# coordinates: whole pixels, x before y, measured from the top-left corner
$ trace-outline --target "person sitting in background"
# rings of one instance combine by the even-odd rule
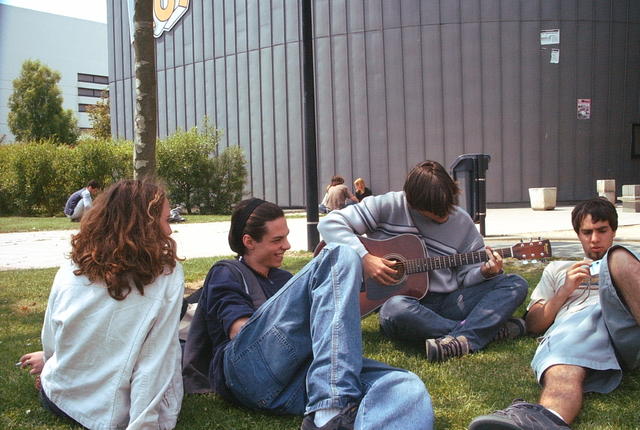
[[[172,231],[168,221],[170,207],[164,191],[155,184],[128,180],[118,182],[97,198],[93,209],[84,216],[78,233],[72,237],[71,259],[60,267],[53,282],[44,319],[42,334],[43,351],[26,354],[19,361],[22,368],[31,367],[30,374],[39,375],[41,402],[46,410],[87,428],[144,428],[171,429],[175,427],[183,396],[181,368],[181,350],[178,338],[179,315],[184,289],[183,270],[176,257],[176,244],[170,236]]]
[[[95,180],[90,180],[85,187],[71,194],[65,205],[64,212],[67,217],[72,221],[79,221],[84,213],[92,206],[92,197],[95,196],[101,187],[99,183]]]
[[[618,224],[618,216],[614,205],[604,198],[596,198],[577,204],[572,212],[572,225],[580,241],[587,259],[580,261],[553,261],[545,269],[538,285],[532,293],[526,318],[528,330],[534,334],[543,334],[531,364],[538,381],[543,386],[538,405],[518,399],[505,409],[475,418],[469,428],[473,430],[554,430],[569,429],[569,425],[578,415],[582,406],[583,392],[609,393],[619,385],[622,379],[622,369],[636,369],[640,363],[640,262],[636,254],[624,247],[613,243]]]
[[[354,203],[358,203],[358,199],[351,193],[346,185],[344,185],[344,179],[341,175],[336,175],[331,178],[331,183],[327,188],[326,203],[324,203],[329,211],[341,209],[345,207],[349,200],[349,204]]]
[[[356,199],[357,197],[358,202],[361,202],[364,198],[372,195],[372,194],[371,190],[367,187],[363,178],[358,178],[354,181],[355,195]]]

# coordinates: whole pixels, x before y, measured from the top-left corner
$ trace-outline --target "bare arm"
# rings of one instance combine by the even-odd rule
[[[526,317],[527,330],[531,333],[536,334],[544,333],[554,322],[558,312],[565,303],[573,291],[584,281],[589,278],[589,268],[587,267],[590,261],[581,261],[572,265],[567,271],[565,282],[557,291],[555,295],[548,301],[535,303],[530,309]]]

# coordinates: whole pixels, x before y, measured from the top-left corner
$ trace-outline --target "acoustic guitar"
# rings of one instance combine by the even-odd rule
[[[479,263],[487,261],[488,257],[484,249],[474,252],[437,257],[429,257],[421,239],[414,235],[408,234],[403,234],[389,239],[377,240],[364,237],[358,237],[370,254],[396,262],[394,267],[397,271],[395,284],[385,286],[370,278],[365,280],[360,291],[360,310],[363,317],[376,310],[388,299],[393,296],[400,295],[410,296],[419,299],[423,298],[428,290],[428,271]],[[550,242],[546,240],[532,240],[528,242],[519,242],[508,248],[494,249],[502,258],[516,258],[522,260],[538,260],[552,256]],[[316,249],[315,254],[325,245],[323,241]]]

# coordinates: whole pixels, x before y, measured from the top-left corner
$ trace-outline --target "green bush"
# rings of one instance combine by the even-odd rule
[[[121,179],[133,177],[133,146],[132,142],[94,139],[84,139],[74,147],[47,142],[17,143],[0,146],[0,215],[61,215],[68,195],[85,186],[89,180],[94,179],[106,186]],[[246,176],[245,160],[239,147],[235,146],[226,149],[216,156],[221,133],[205,125],[203,131],[194,128],[186,132],[180,131],[157,144],[158,175],[166,184],[172,202],[184,204],[190,210],[195,206],[203,213],[230,214],[231,206],[240,199]]]
[[[94,179],[100,182],[104,187],[121,179],[133,177],[132,153],[133,149],[133,144],[128,141],[116,141],[93,139],[87,139],[73,149],[73,165],[68,177],[69,181],[73,183],[72,192],[86,185],[89,180]]]
[[[158,142],[157,151],[158,174],[166,184],[172,203],[184,205],[189,213],[196,207],[203,213],[230,213],[232,204],[240,200],[246,176],[245,160],[239,147],[228,147],[217,156],[211,156],[217,151],[221,133],[206,125],[202,131],[195,127],[187,131],[178,131],[173,135]]]
[[[41,143],[14,144],[4,172],[4,188],[11,201],[11,208],[21,214],[27,215],[44,214],[51,216],[61,211],[60,197],[65,195],[66,189],[63,177],[58,173],[63,172],[70,166],[68,148],[64,146],[57,146],[48,142]]]
[[[221,154],[214,158],[210,159],[211,165],[211,174],[205,177],[205,186],[198,189],[195,194],[197,199],[200,203],[201,211],[205,213],[227,214],[231,213],[232,205],[241,200],[243,187],[246,180],[247,172],[245,165],[245,160],[241,148],[237,146],[232,146],[225,149]]]
[[[74,147],[56,145],[50,142],[4,144],[0,151],[0,162],[2,166],[0,177],[0,214],[35,215],[61,215],[66,201],[70,194],[86,185],[89,180],[95,179],[106,185],[123,178],[132,177],[132,143],[124,141],[114,142],[105,141],[87,140]]]
[[[15,212],[15,206],[11,191],[13,176],[9,172],[9,167],[12,163],[13,157],[13,152],[10,144],[2,145],[0,143],[0,214],[10,214]]]

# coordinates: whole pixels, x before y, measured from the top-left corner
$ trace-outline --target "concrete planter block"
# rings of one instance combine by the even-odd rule
[[[628,200],[623,198],[623,212],[632,212],[639,213],[640,211],[640,200]]]
[[[614,191],[602,192],[598,191],[598,196],[606,198],[609,201],[613,204],[615,205],[616,201],[616,194]]]
[[[597,183],[597,192],[600,197],[604,197],[614,205],[616,201],[615,186],[615,179],[601,179],[596,181]]]
[[[532,210],[553,210],[556,205],[557,191],[557,187],[544,187],[540,188],[529,188],[529,194],[531,205]]]
[[[639,199],[640,199],[640,185],[623,185],[622,188],[622,195],[624,198]]]
[[[615,193],[615,179],[599,179],[601,180],[597,180],[597,191],[599,195],[603,195],[600,193],[604,193],[611,192]]]

